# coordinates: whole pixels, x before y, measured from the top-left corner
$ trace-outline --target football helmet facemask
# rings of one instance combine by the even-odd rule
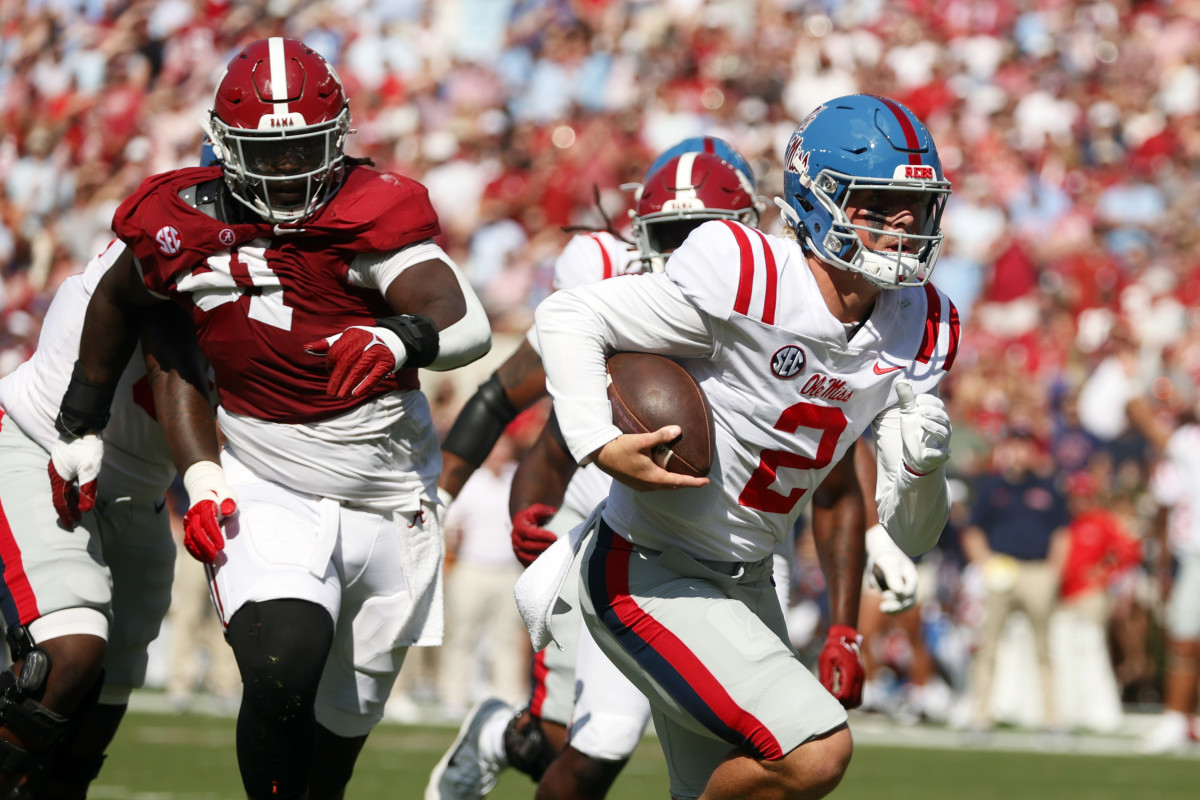
[[[791,136],[785,156],[784,198],[775,201],[803,244],[825,263],[862,274],[870,282],[885,289],[921,285],[929,280],[942,245],[941,219],[951,187],[944,175],[935,144],[925,125],[906,107],[889,99],[868,95],[853,95],[831,100],[810,113]],[[858,203],[872,211],[868,197],[900,191],[909,195],[881,205],[910,209],[917,220],[910,230],[888,230],[882,213],[864,214],[866,224],[852,224],[845,209]],[[863,242],[863,238],[888,241],[885,249],[871,250]]]
[[[652,271],[661,272],[665,267],[665,260],[684,240],[691,231],[706,221],[721,219],[736,220],[751,226],[757,225],[759,212],[756,202],[752,180],[747,173],[717,155],[703,152],[686,152],[668,159],[648,174],[644,183],[637,191],[635,207],[631,212],[635,238],[643,261],[649,262]]]
[[[345,136],[350,132],[350,114],[344,89],[334,70],[323,57],[297,40],[277,37],[251,42],[231,60],[217,89],[207,128],[233,196],[269,223],[294,223],[309,217],[326,202],[340,186],[343,174]]]

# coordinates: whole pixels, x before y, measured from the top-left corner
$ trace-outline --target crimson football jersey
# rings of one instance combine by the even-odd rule
[[[341,399],[328,393],[326,358],[308,353],[303,345],[356,325],[373,326],[376,319],[394,314],[379,290],[352,285],[347,276],[357,259],[388,253],[431,238],[441,230],[423,185],[404,177],[359,166],[349,169],[340,191],[311,218],[295,226],[272,225],[265,222],[227,223],[194,208],[180,196],[184,190],[222,177],[220,167],[187,168],[150,177],[114,214],[113,230],[135,252],[147,290],[180,303],[192,314],[202,348],[213,367],[221,403],[230,412],[274,422],[299,423],[323,420],[393,390],[418,388],[416,369],[403,369],[358,396]]]

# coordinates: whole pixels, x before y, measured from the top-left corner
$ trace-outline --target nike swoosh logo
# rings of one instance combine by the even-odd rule
[[[301,233],[305,232],[305,229],[301,228],[287,228],[277,224],[274,227],[274,231],[275,235],[281,235]]]
[[[903,368],[899,366],[887,367],[882,367],[877,361],[873,366],[873,370],[876,375],[884,375]]]

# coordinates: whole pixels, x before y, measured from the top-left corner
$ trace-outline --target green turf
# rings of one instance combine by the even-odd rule
[[[1200,765],[1190,759],[1085,756],[1070,754],[1035,754],[970,750],[928,750],[859,745],[845,780],[833,796],[850,800],[1061,800],[1123,800],[1140,796],[1164,800],[1196,799]],[[102,775],[93,786],[90,798],[129,798],[139,800],[238,800],[242,798],[233,745],[234,723],[232,719],[195,715],[177,716],[130,712],[112,748]],[[420,800],[429,771],[453,738],[453,729],[382,725],[367,743],[347,795],[350,800]],[[610,794],[612,800],[667,800],[665,769],[656,741],[646,739]],[[534,786],[526,777],[508,770],[489,797],[495,800],[530,800]]]

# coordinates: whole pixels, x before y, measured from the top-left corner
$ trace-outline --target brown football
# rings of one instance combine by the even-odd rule
[[[704,392],[695,379],[680,365],[666,357],[650,353],[620,352],[609,357],[606,364],[609,377],[608,395],[612,406],[614,424],[625,433],[650,433],[672,423],[682,429],[681,437],[654,449],[655,462],[670,472],[697,477],[705,477],[711,468],[713,456],[713,422],[711,410]]]

